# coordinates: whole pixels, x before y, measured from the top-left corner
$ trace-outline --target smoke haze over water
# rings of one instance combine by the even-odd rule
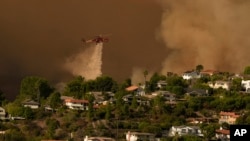
[[[249,16],[250,10],[250,1],[246,0],[162,0],[161,3],[163,6],[164,11],[161,24],[160,33],[168,49],[171,49],[162,65],[163,65],[162,73],[166,73],[168,71],[181,72],[195,68],[196,65],[201,64],[206,68],[239,73],[244,69],[244,67],[250,64],[249,60],[250,60],[249,50],[250,46],[250,20]]]

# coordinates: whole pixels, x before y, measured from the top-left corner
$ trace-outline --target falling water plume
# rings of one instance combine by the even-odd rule
[[[92,45],[85,50],[80,52],[77,54],[67,59],[65,66],[66,69],[76,76],[82,76],[86,79],[88,80],[90,79],[94,79],[102,74],[102,54],[103,44],[101,43],[96,44]]]

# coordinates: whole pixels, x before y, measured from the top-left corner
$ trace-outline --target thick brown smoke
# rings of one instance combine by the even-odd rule
[[[136,67],[132,69],[132,73],[131,77],[132,85],[137,85],[141,84],[144,85],[145,83],[145,77],[144,72],[149,70],[141,68],[138,67]],[[152,71],[150,71],[146,76],[146,81],[149,81],[150,77],[152,77],[152,76],[154,72]]]
[[[249,16],[250,8],[250,1],[246,0],[163,0],[161,1],[164,11],[162,18],[160,33],[166,44],[166,45],[170,50],[164,62],[162,71],[164,74],[168,71],[181,72],[195,68],[196,65],[201,64],[208,69],[212,69],[235,72],[241,72],[244,67],[249,64],[250,57],[249,53],[250,41],[250,20]]]
[[[131,76],[132,69],[138,66],[149,69],[153,68],[160,69],[160,63],[165,54],[162,50],[164,49],[164,44],[155,40],[155,29],[160,26],[162,8],[153,0],[125,0],[123,1],[111,0],[26,0],[22,1],[18,0],[2,0],[0,3],[0,48],[1,55],[0,64],[0,88],[11,99],[18,94],[20,82],[24,77],[32,75],[40,76],[46,78],[52,84],[56,84],[59,82],[66,82],[72,79],[72,74],[64,69],[65,63],[65,59],[79,55],[82,49],[81,37],[90,39],[94,36],[101,34],[107,34],[111,33],[110,42],[104,44],[102,59],[102,73],[112,77],[116,80],[123,80]],[[79,67],[78,63],[74,68]]]

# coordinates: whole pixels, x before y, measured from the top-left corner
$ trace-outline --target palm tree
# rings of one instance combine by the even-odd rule
[[[146,84],[147,78],[146,80],[148,73],[148,71],[146,69],[143,73],[144,77],[145,88],[146,90],[147,85]]]
[[[143,72],[145,85],[146,86],[147,79],[148,73],[148,71],[146,70]]]

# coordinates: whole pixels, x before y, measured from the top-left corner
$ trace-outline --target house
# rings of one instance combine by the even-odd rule
[[[131,94],[129,94],[122,97],[122,98],[125,103],[132,103],[133,97],[133,95]]]
[[[186,80],[197,79],[195,78],[200,78],[200,74],[198,72],[194,71],[186,71],[188,72],[184,72],[182,75],[182,78]]]
[[[226,123],[231,124],[235,124],[237,118],[241,116],[239,115],[234,112],[225,112],[221,111],[219,114],[220,118],[219,119],[219,123],[221,124],[225,122]]]
[[[220,140],[221,141],[230,141],[230,130],[226,130],[221,128],[216,130],[215,131],[215,135],[216,139]]]
[[[133,85],[128,87],[125,89],[125,90],[132,93],[136,95],[141,95],[139,96],[145,95],[145,92],[143,88],[138,86]]]
[[[67,96],[62,96],[59,98],[63,101],[65,101],[67,99],[75,99],[73,97]]]
[[[219,73],[219,71],[211,70],[203,70],[205,71],[200,71],[200,75],[203,76],[211,76]]]
[[[186,92],[185,95],[190,96],[209,96],[208,91],[209,90],[201,89],[194,89],[189,88],[185,90],[187,91]]]
[[[1,120],[6,119],[6,112],[4,108],[0,107],[0,118]]]
[[[115,94],[111,92],[104,92],[106,93],[100,92],[91,92],[89,93],[95,97],[94,104],[98,104],[105,105],[108,103],[113,103],[115,101],[114,96]]]
[[[66,106],[70,109],[77,110],[88,110],[88,106],[89,102],[88,100],[72,99],[65,99],[64,102]]]
[[[250,92],[250,80],[242,80],[241,83],[242,86],[245,90],[245,92]]]
[[[131,94],[129,94],[122,97],[122,98],[125,103],[130,104],[132,103],[134,97],[135,97],[138,104],[141,105],[149,105],[150,102],[148,102],[150,101],[145,98],[147,97],[143,97],[135,95],[135,96]]]
[[[107,137],[91,137],[85,136],[84,141],[115,141],[115,139]]]
[[[95,104],[101,104],[105,101],[104,98],[103,93],[101,92],[90,92],[91,95],[93,95],[95,100],[94,101]]]
[[[158,96],[156,95],[162,96],[165,100],[167,102],[172,102],[176,101],[176,94],[172,93],[168,91],[157,91],[152,94],[153,95]]]
[[[67,140],[40,140],[43,141],[69,141]]]
[[[212,118],[200,117],[196,117],[192,118],[187,118],[186,121],[191,124],[196,124],[209,123],[209,122],[211,119]]]
[[[228,81],[215,81],[215,83],[211,82],[208,82],[209,87],[216,89],[221,88],[228,90],[230,89],[230,87],[231,83]]]
[[[128,131],[126,134],[126,141],[141,141],[139,140],[145,141],[143,140],[151,141],[155,141],[159,140],[155,138],[155,134],[149,133],[136,132],[132,132]]]
[[[166,87],[167,86],[167,82],[163,80],[161,80],[157,82],[157,88],[161,89]]]
[[[0,135],[3,135],[7,132],[5,131],[0,130]]]
[[[171,137],[175,136],[176,135],[182,136],[185,135],[193,135],[202,137],[203,135],[200,128],[197,126],[172,126],[169,131],[168,135]]]
[[[22,103],[24,107],[28,107],[32,109],[38,109],[40,107],[40,103],[33,100],[26,100],[26,101]]]

